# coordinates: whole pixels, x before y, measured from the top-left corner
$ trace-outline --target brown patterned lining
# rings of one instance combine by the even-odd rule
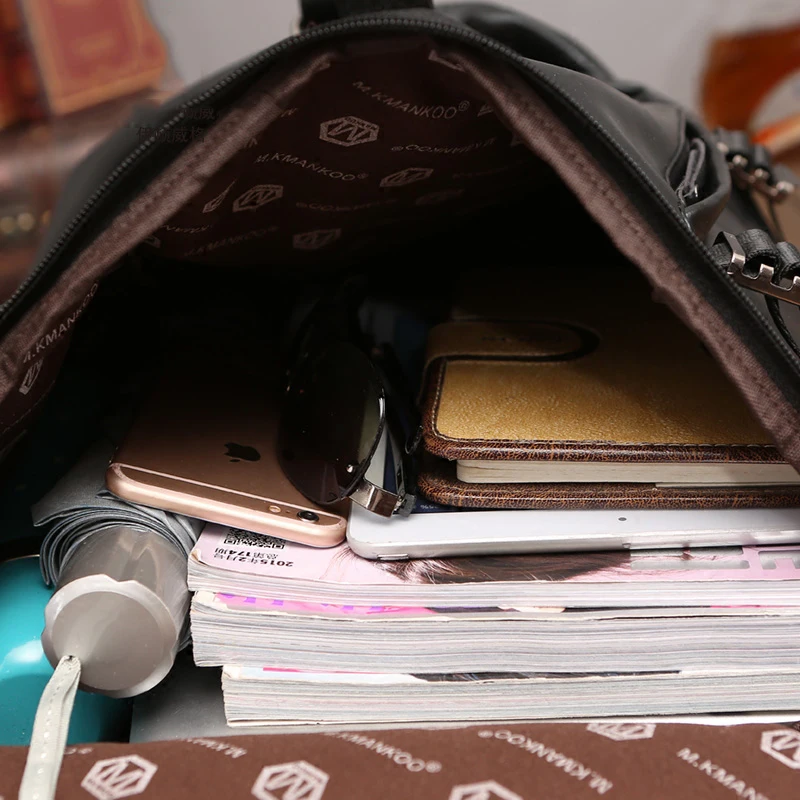
[[[367,45],[356,43],[330,56],[330,66],[297,92],[275,122],[238,152],[199,194],[154,233],[147,243],[165,257],[209,263],[246,264],[300,264],[321,260],[332,261],[349,260],[372,246],[383,250],[397,242],[438,230],[442,219],[474,212],[536,185],[536,173],[546,169],[503,125],[474,81],[452,57],[443,55],[433,42],[413,38]]]
[[[800,786],[800,732],[777,722],[726,727],[627,721],[571,723],[480,724],[456,729],[369,730],[334,733],[224,737],[130,744],[86,744],[67,748],[56,792],[59,800],[116,800],[127,796],[149,800],[215,800],[220,797],[265,800],[598,800],[737,800],[796,800]],[[0,795],[16,798],[26,754],[24,748],[0,748]]]

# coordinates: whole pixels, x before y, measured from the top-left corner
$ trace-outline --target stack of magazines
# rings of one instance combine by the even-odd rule
[[[766,546],[468,557],[447,559],[379,562],[360,559],[345,544],[329,549],[314,549],[237,529],[207,524],[189,559],[189,586],[195,593],[191,615],[195,661],[202,666],[221,666],[226,715],[230,725],[414,723],[564,718],[779,713],[796,720],[800,713],[800,546]]]

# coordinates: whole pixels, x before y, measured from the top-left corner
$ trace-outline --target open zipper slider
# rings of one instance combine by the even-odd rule
[[[717,237],[713,250],[715,257],[719,255],[726,260],[726,269],[728,274],[735,282],[744,287],[800,307],[800,276],[794,276],[788,286],[775,281],[776,267],[759,261],[758,255],[748,258],[744,247],[737,237],[727,232],[721,232]]]

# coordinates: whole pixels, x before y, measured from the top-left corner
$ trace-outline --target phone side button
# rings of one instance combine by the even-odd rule
[[[405,554],[398,555],[378,555],[376,560],[381,561],[400,561],[409,560],[409,556]]]

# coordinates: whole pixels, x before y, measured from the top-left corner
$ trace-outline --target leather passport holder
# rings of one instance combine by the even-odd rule
[[[716,362],[667,307],[655,301],[645,280],[632,270],[598,267],[563,275],[551,270],[505,271],[470,274],[449,321],[433,329],[429,337],[423,405],[424,445],[431,456],[420,475],[422,493],[438,502],[461,506],[540,508],[605,507],[791,506],[800,503],[799,476],[783,459]]]

